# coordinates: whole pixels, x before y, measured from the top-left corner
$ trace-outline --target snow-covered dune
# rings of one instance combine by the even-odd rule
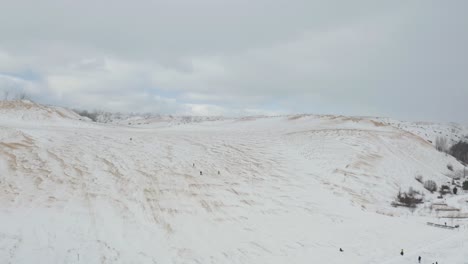
[[[3,121],[9,119],[18,121],[19,120],[32,122],[37,121],[46,121],[50,122],[53,121],[76,120],[84,119],[73,111],[58,107],[48,106],[41,105],[27,100],[18,100],[10,101],[0,100],[0,115]]]
[[[426,191],[414,176],[421,175],[440,184],[450,181],[447,164],[451,164],[456,171],[464,168],[451,157],[436,151],[430,143],[411,133],[374,120],[344,117],[303,115],[299,116],[204,120],[171,126],[128,126],[91,124],[73,115],[66,115],[66,125],[28,121],[28,127],[12,122],[18,112],[22,118],[39,112],[21,108],[1,111],[0,122],[0,259],[6,263],[415,263],[417,256],[422,255],[425,263],[468,263],[468,226],[465,220],[441,220],[428,208],[437,196]],[[402,208],[394,208],[390,205],[399,189],[406,190],[409,186],[424,193],[426,202],[413,212]],[[462,225],[458,231],[442,229],[426,225],[426,221]],[[467,212],[466,193],[450,199],[463,212]],[[67,110],[38,106],[46,113],[52,112],[50,119],[57,120],[54,110],[62,112]],[[402,248],[407,252],[403,257],[398,254]]]

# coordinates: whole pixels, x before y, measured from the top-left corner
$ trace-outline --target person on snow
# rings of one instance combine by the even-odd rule
[[[421,256],[419,256],[418,259],[418,263],[421,263]]]
[[[344,252],[344,251],[341,247],[339,250],[340,252]]]
[[[203,171],[200,171],[200,175],[203,175],[202,172]]]
[[[401,256],[405,255],[404,254],[403,248],[400,253]]]

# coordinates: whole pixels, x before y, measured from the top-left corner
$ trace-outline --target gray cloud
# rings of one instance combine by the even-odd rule
[[[463,1],[389,1],[385,3],[373,1],[216,1],[212,0],[192,1],[47,1],[12,1],[1,4],[0,17],[0,85],[11,88],[26,89],[39,101],[81,108],[102,108],[108,110],[195,114],[216,114],[236,115],[256,113],[266,114],[301,112],[391,116],[404,119],[411,119],[468,122],[466,113],[468,54],[468,19],[464,13],[468,5]]]

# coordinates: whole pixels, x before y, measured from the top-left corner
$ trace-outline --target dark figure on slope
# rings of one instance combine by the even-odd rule
[[[200,175],[203,175],[202,172],[203,171],[200,171]]]
[[[421,263],[421,256],[419,256],[418,259],[418,263]]]
[[[403,248],[400,253],[401,256],[405,255],[404,254]]]
[[[344,251],[341,247],[339,250],[340,252],[344,252]]]

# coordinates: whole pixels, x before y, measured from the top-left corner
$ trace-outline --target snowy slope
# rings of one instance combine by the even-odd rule
[[[133,127],[105,124],[100,125],[69,118],[62,126],[18,118],[32,114],[20,107],[18,113],[0,116],[0,232],[0,259],[7,263],[414,263],[420,253],[424,263],[468,263],[468,223],[466,219],[452,220],[437,219],[437,214],[426,209],[435,198],[435,194],[425,193],[426,203],[414,212],[389,206],[398,190],[411,187],[425,191],[414,178],[418,173],[441,184],[449,180],[446,164],[451,163],[457,171],[463,168],[456,160],[436,151],[429,143],[406,131],[371,120],[343,117],[303,115],[299,116],[250,118],[198,122],[175,126],[147,126]],[[467,213],[468,194],[463,194],[446,201]],[[462,225],[458,232],[425,225],[427,221]],[[403,257],[398,254],[403,247],[407,253]]]
[[[55,121],[74,120],[85,119],[72,111],[59,107],[47,106],[42,105],[26,100],[16,100],[10,101],[0,100],[0,115],[2,118],[2,120],[23,121],[45,121],[50,122]]]
[[[449,145],[450,146],[462,140],[468,140],[468,127],[460,124],[454,123],[443,123],[421,122],[400,121],[392,119],[386,118],[375,118],[375,120],[379,121],[384,123],[412,133],[434,144],[437,137],[446,138]]]

